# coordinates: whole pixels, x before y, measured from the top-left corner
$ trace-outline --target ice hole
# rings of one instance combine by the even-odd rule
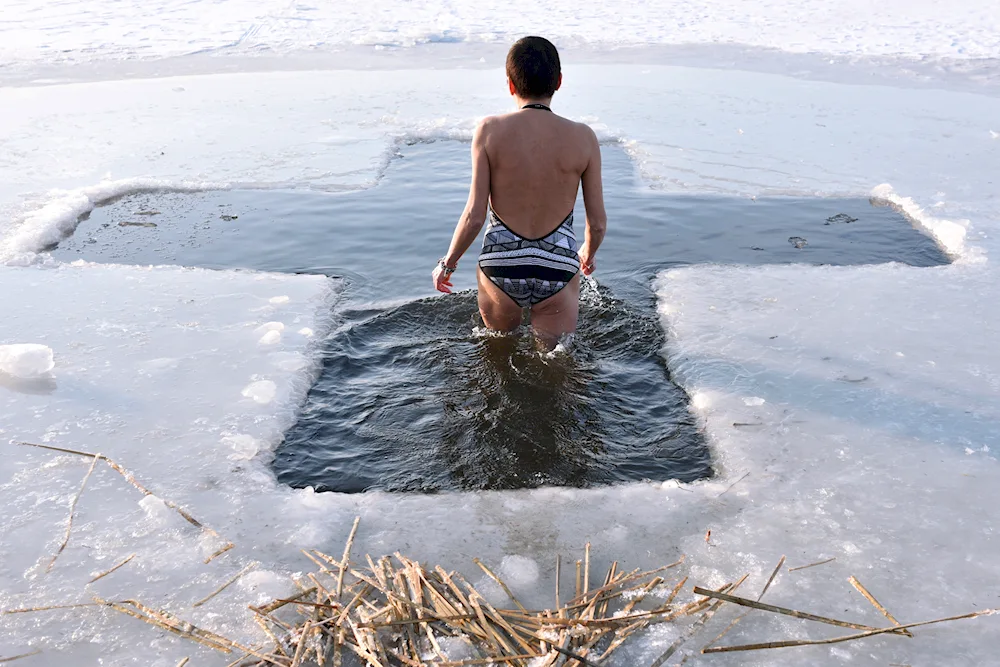
[[[874,206],[866,198],[732,197],[672,194],[652,189],[637,177],[633,163],[618,146],[605,147],[604,165],[609,235],[600,252],[597,282],[585,286],[580,329],[570,355],[537,355],[527,337],[489,337],[477,330],[472,249],[453,280],[463,293],[445,299],[431,296],[429,274],[435,260],[443,253],[466,199],[469,173],[467,143],[441,142],[403,146],[378,186],[360,191],[247,190],[127,196],[94,211],[53,252],[59,259],[318,273],[342,277],[348,285],[335,313],[338,323],[324,343],[324,368],[273,461],[278,479],[293,486],[348,492],[369,490],[426,491],[567,485],[586,486],[638,480],[694,480],[712,475],[711,457],[683,393],[672,381],[659,353],[664,343],[649,285],[656,272],[666,267],[699,263],[761,264],[788,263],[849,265],[896,262],[928,267],[949,261],[935,243],[891,208]],[[265,331],[261,343],[280,351],[284,335]],[[580,203],[576,225],[582,231],[585,216]]]

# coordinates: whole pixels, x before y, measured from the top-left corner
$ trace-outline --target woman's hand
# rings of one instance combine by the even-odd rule
[[[581,265],[581,269],[584,276],[590,276],[596,268],[596,262],[593,253],[585,246],[580,249],[578,253]]]
[[[450,294],[452,285],[450,278],[456,267],[446,267],[443,261],[439,261],[432,273],[435,288],[437,291]]]

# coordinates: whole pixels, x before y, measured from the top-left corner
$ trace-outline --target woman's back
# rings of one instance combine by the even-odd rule
[[[584,139],[587,128],[544,109],[528,108],[490,119],[487,136],[486,151],[490,165],[490,198],[493,209],[509,228],[525,238],[539,238],[552,231],[574,208],[581,178],[590,161],[589,144]]]

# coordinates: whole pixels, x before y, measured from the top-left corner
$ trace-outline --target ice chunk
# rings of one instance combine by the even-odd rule
[[[742,400],[746,406],[754,407],[758,407],[762,405],[766,402],[764,398],[758,397],[746,397]]]
[[[30,379],[42,377],[51,371],[54,367],[54,357],[52,349],[47,346],[39,344],[14,344],[0,346],[0,372],[6,373],[17,378]]]
[[[173,517],[172,511],[162,499],[154,495],[150,494],[142,498],[138,503],[145,513],[147,518],[155,525],[166,525]]]
[[[221,442],[232,449],[233,453],[230,458],[246,460],[252,459],[259,452],[262,443],[257,439],[247,434],[225,435],[221,440]]]
[[[281,305],[289,303],[290,299],[287,295],[283,295],[281,296],[276,296],[269,299],[269,303],[273,305]]]
[[[510,586],[516,588],[528,588],[534,586],[539,581],[539,566],[535,560],[521,555],[510,555],[504,557],[501,563],[501,578]]]
[[[285,597],[294,591],[294,585],[290,578],[272,571],[261,570],[249,573],[239,580],[239,587],[245,594],[249,594],[256,603],[267,601],[277,598]]]
[[[273,400],[276,394],[277,388],[276,384],[272,381],[268,380],[255,381],[242,390],[242,396],[253,399],[257,404],[268,404]]]
[[[258,341],[260,345],[273,345],[279,343],[281,340],[281,333],[276,330],[271,330],[264,334]]]

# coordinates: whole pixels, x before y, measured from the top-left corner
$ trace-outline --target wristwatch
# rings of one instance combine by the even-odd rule
[[[445,277],[449,276],[456,271],[457,267],[450,267],[446,265],[444,258],[440,258],[438,261],[438,266],[443,270]]]

